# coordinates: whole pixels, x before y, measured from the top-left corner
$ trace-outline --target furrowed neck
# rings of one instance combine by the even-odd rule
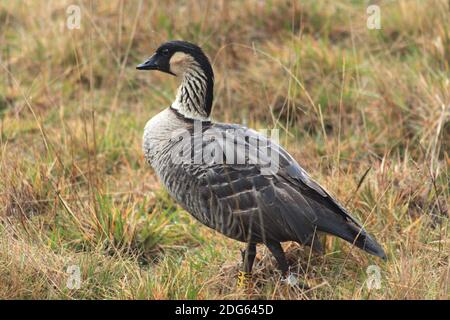
[[[214,80],[212,75],[207,74],[197,62],[193,62],[185,71],[182,76],[182,80],[177,92],[176,98],[171,107],[183,116],[187,118],[205,121],[209,120],[212,105],[213,93],[213,86]]]

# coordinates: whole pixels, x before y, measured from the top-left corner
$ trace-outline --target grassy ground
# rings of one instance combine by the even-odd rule
[[[81,2],[81,29],[68,30],[66,9],[72,2],[0,1],[0,298],[113,299],[221,298],[320,299],[448,299],[450,295],[449,187],[450,97],[450,10],[448,1],[377,1],[381,10],[381,30],[368,30],[365,1],[265,1],[123,1]],[[342,201],[367,227],[383,245],[389,258],[384,263],[333,237],[323,238],[327,253],[320,257],[293,243],[284,244],[291,264],[310,289],[292,288],[281,282],[273,259],[264,248],[259,248],[255,269],[254,287],[247,290],[236,289],[236,275],[240,267],[240,244],[200,225],[170,199],[144,161],[140,146],[143,127],[148,119],[171,103],[178,80],[162,74],[137,72],[134,67],[167,39],[185,39],[200,44],[213,60],[216,80],[213,116],[218,121],[245,123],[252,128],[281,128],[281,142],[315,178]],[[367,287],[369,265],[380,267],[381,285],[379,289]],[[70,289],[70,267],[78,265],[81,275],[81,288]]]

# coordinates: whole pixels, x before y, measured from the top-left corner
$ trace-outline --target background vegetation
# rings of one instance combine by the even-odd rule
[[[1,1],[0,11],[0,298],[113,299],[221,298],[320,299],[449,299],[450,247],[448,207],[449,194],[450,86],[450,10],[448,0],[375,1],[381,8],[381,30],[367,29],[367,1],[138,1]],[[313,177],[342,201],[367,227],[383,245],[388,255],[387,263],[372,257],[333,237],[323,238],[327,253],[320,257],[293,243],[284,244],[294,270],[310,288],[290,287],[281,281],[273,259],[266,249],[258,248],[253,287],[245,290],[235,288],[242,245],[200,225],[168,197],[143,159],[140,142],[145,122],[172,102],[178,79],[157,73],[137,72],[134,66],[150,55],[159,44],[169,39],[182,39],[201,44],[213,62],[216,78],[213,118],[218,121],[243,123],[255,128],[281,128],[281,141]],[[81,6],[81,29],[68,30],[66,10],[71,3]],[[367,266],[376,264],[381,270],[381,289],[367,289]],[[80,289],[68,289],[68,266],[79,265],[82,280]]]

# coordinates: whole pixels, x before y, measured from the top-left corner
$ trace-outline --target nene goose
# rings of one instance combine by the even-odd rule
[[[187,211],[203,224],[233,239],[246,243],[246,248],[242,252],[244,266],[240,276],[250,277],[256,253],[256,244],[263,243],[274,256],[283,275],[288,276],[289,267],[280,242],[294,241],[320,251],[322,250],[315,231],[327,233],[340,237],[373,255],[386,259],[383,249],[363,228],[361,224],[324,189],[309,176],[287,151],[274,142],[257,132],[236,124],[215,123],[210,120],[213,98],[214,74],[208,58],[198,46],[184,41],[170,41],[161,45],[151,57],[137,66],[137,70],[158,70],[181,78],[175,101],[167,108],[148,121],[145,127],[143,139],[143,149],[146,161],[151,165],[171,196]],[[255,157],[267,152],[277,156],[277,166],[271,167],[262,162],[255,161]],[[197,156],[206,150],[214,155],[214,161]]]

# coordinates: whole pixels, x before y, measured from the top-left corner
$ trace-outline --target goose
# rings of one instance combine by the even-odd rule
[[[323,252],[316,233],[327,233],[341,238],[373,255],[386,259],[383,249],[377,242],[350,213],[321,186],[310,177],[291,155],[276,142],[253,130],[238,124],[216,123],[210,120],[213,100],[214,72],[208,58],[199,46],[185,41],[176,40],[163,43],[152,56],[137,66],[137,70],[157,70],[181,79],[174,102],[148,121],[145,126],[143,138],[143,150],[145,158],[169,193],[184,209],[200,222],[230,238],[246,243],[242,253],[242,268],[238,276],[242,283],[251,278],[257,244],[265,245],[274,257],[283,277],[290,275],[289,268],[281,243],[291,240],[311,247],[314,251]]]

